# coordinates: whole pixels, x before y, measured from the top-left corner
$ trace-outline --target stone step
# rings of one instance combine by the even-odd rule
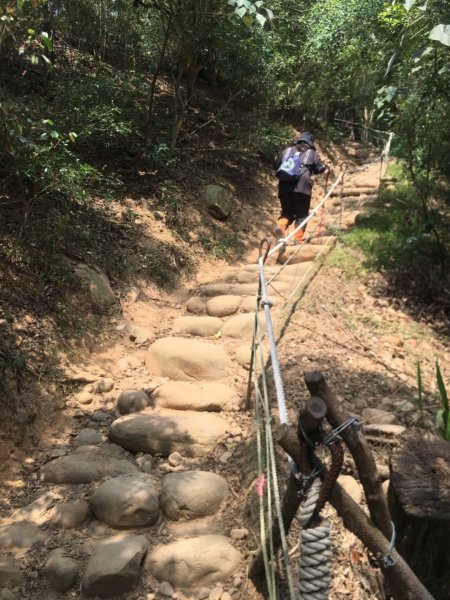
[[[172,329],[173,333],[179,333],[192,335],[202,337],[212,337],[220,331],[223,323],[222,319],[211,316],[183,316],[176,319],[173,324]]]
[[[331,197],[340,196],[345,196],[343,197],[352,196],[360,196],[363,194],[374,194],[378,192],[378,187],[354,187],[350,188],[344,188],[342,191],[338,189],[334,190],[331,194]]]
[[[185,410],[215,412],[237,410],[241,408],[242,400],[236,391],[232,388],[226,385],[212,382],[199,382],[197,383],[176,381],[178,382],[168,382],[158,387],[152,394],[152,399],[157,407],[179,410]]]
[[[156,375],[182,381],[215,380],[228,377],[232,371],[232,363],[222,346],[198,340],[175,337],[167,337],[156,341],[149,348],[146,358],[146,365],[149,371]]]
[[[206,535],[177,541],[158,547],[150,553],[145,562],[145,566],[157,580],[168,582],[174,586],[178,586],[182,588],[192,588],[211,585],[219,581],[224,581],[238,569],[242,561],[242,557],[239,552],[226,537],[217,535]]]
[[[225,441],[227,432],[231,429],[229,423],[220,416],[205,412],[168,410],[166,409],[156,412],[151,409],[147,409],[139,413],[120,417],[112,423],[109,434],[110,440],[129,451],[161,455],[167,457],[176,451],[187,457],[204,456],[210,454],[219,443]]]

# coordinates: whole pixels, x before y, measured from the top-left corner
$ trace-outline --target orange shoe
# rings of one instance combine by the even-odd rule
[[[277,241],[278,242],[282,237],[283,239],[286,235],[286,231],[289,224],[289,222],[287,218],[282,217],[278,219],[274,234]]]
[[[303,230],[299,230],[295,235],[294,240],[294,245],[301,245],[304,241],[304,232]]]

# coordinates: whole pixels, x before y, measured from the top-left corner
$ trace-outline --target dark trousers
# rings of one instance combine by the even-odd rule
[[[282,192],[280,191],[278,196],[281,204],[281,213],[279,218],[286,218],[289,225],[295,221],[295,225],[296,227],[308,216],[311,202],[311,196],[306,194],[295,192]],[[305,230],[306,226],[301,229]]]

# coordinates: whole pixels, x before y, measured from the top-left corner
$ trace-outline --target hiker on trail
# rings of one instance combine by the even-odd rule
[[[281,206],[281,213],[277,221],[277,226],[275,230],[275,236],[278,240],[286,236],[289,225],[294,222],[296,227],[308,216],[310,207],[312,190],[312,175],[329,173],[329,168],[323,163],[315,150],[314,137],[310,132],[304,132],[293,146],[286,147],[277,160],[275,165],[276,175],[279,180],[278,191],[278,196]],[[306,226],[296,233],[294,243],[299,245],[303,238]]]

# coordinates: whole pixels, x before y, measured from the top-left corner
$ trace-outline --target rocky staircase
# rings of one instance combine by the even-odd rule
[[[252,413],[245,404],[258,277],[255,260],[224,271],[216,280],[198,287],[173,313],[166,335],[148,344],[144,328],[133,326],[142,348],[117,360],[121,377],[105,376],[84,384],[71,401],[79,424],[70,444],[58,444],[49,449],[43,464],[31,461],[36,468],[29,470],[23,482],[26,492],[7,501],[0,531],[0,599],[7,600],[98,597],[149,600],[156,598],[191,598],[217,600],[252,598],[246,577],[249,552],[257,547],[244,523],[239,461],[252,429]],[[275,277],[270,292],[275,311],[298,279],[314,271],[316,255],[330,249],[331,236],[306,245],[294,258],[295,247],[289,247],[283,255],[268,262],[266,273]],[[338,215],[344,228],[352,225],[363,201],[377,196],[378,166],[369,173],[360,172],[346,178],[344,191],[336,190],[322,224],[325,231],[331,228]],[[279,273],[279,263],[291,256],[291,263]],[[308,228],[313,231],[320,221],[320,214]],[[138,375],[148,383],[137,387]]]

